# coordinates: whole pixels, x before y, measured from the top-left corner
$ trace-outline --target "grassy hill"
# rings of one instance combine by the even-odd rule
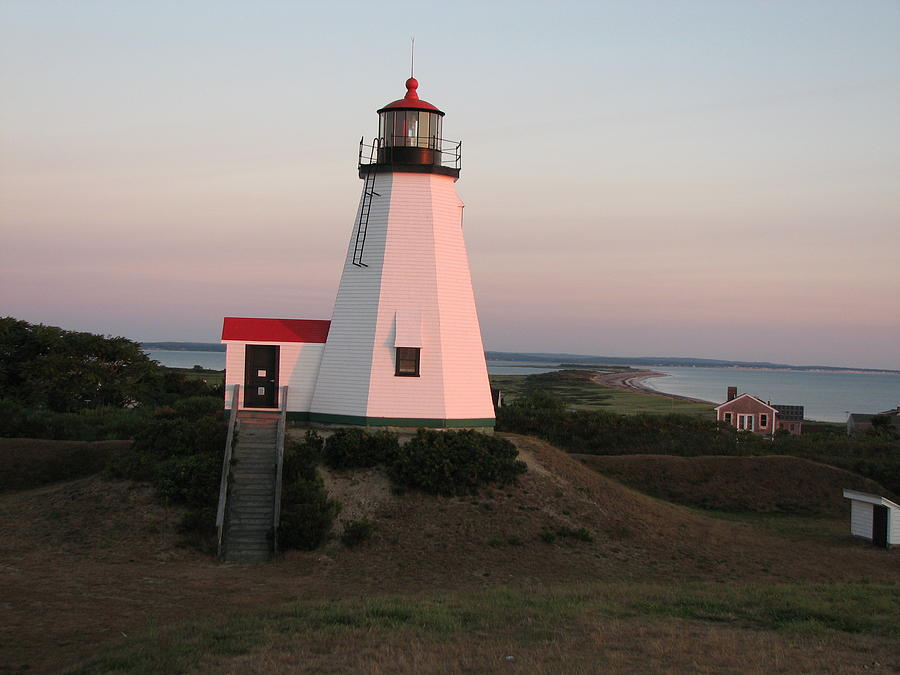
[[[530,468],[517,485],[465,497],[437,498],[414,492],[396,495],[380,469],[326,473],[326,485],[345,504],[341,519],[367,517],[377,528],[371,540],[351,550],[334,541],[316,552],[290,552],[270,566],[224,566],[178,544],[177,511],[157,503],[145,487],[93,477],[0,495],[0,568],[4,612],[0,614],[0,661],[6,669],[58,670],[79,663],[79,673],[116,670],[264,672],[295,669],[318,672],[542,672],[612,670],[840,672],[865,666],[899,667],[895,646],[900,638],[900,570],[890,553],[874,549],[834,528],[813,536],[777,533],[755,524],[725,520],[645,495],[583,465],[578,459],[534,438],[509,434]],[[808,470],[781,466],[787,485]]]
[[[707,509],[737,512],[796,514],[839,517],[849,515],[848,501],[842,496],[842,488],[848,488],[872,493],[887,494],[881,485],[851,472],[801,458],[785,456],[739,457],[708,456],[700,457],[678,457],[663,455],[598,456],[592,455],[572,455],[588,467],[633,488],[671,502]]]

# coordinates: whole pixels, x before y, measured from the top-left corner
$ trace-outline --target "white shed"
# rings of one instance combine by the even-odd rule
[[[876,545],[888,548],[900,545],[900,505],[878,495],[844,489],[843,496],[851,500],[851,534],[869,539]]]

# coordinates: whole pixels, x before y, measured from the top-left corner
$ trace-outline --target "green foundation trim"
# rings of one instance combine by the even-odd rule
[[[495,427],[495,418],[446,419],[432,418],[395,418],[342,415],[322,413],[288,413],[288,418],[292,420],[291,415],[306,415],[305,420],[323,424],[367,426],[378,427],[413,427],[446,428]]]

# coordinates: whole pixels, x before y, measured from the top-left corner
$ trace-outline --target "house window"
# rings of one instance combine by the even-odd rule
[[[723,418],[725,423],[731,424],[732,422],[732,413],[730,412],[725,412]]]
[[[768,415],[766,414],[760,414],[760,428],[766,428],[768,424]]]
[[[795,430],[795,426],[794,424],[790,424],[789,427],[789,431],[793,432]]]
[[[420,347],[396,347],[396,365],[395,376],[401,376],[416,377],[420,376]]]
[[[754,416],[751,414],[738,414],[738,428],[743,430],[752,431],[754,430]]]

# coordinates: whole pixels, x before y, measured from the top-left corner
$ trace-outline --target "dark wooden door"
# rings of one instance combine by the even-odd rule
[[[883,505],[873,505],[873,531],[872,536],[873,542],[876,546],[887,547],[888,507]]]
[[[279,363],[279,345],[245,345],[245,354],[244,406],[252,408],[277,408],[278,373]]]

